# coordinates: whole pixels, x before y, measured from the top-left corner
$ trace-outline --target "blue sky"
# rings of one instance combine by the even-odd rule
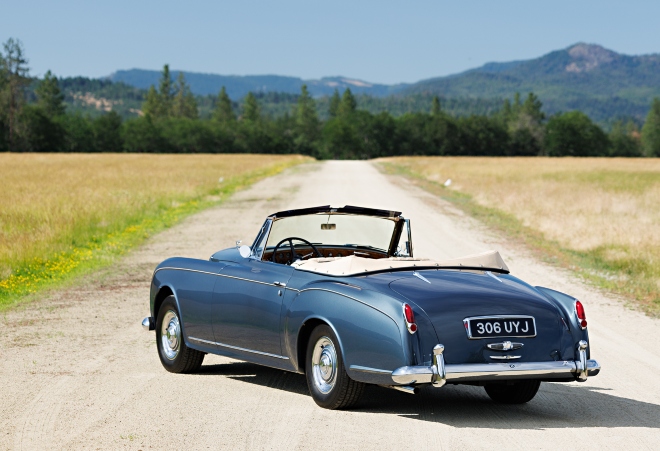
[[[649,0],[552,1],[512,0],[486,1],[349,1],[339,0],[322,2],[311,0],[252,1],[192,0],[185,2],[141,0],[85,1],[59,0],[3,0],[0,6],[0,41],[15,36],[23,41],[33,74],[41,75],[49,69],[59,76],[105,76],[118,69],[142,68],[159,69],[167,62],[173,69],[222,74],[273,74],[317,78],[324,76],[342,75],[382,83],[412,82],[427,78],[455,73],[490,62],[533,58],[578,42],[597,43],[621,53],[643,54],[660,52],[660,2]]]

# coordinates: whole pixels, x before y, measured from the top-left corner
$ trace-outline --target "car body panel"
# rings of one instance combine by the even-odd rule
[[[243,259],[243,261],[224,266],[221,270],[213,294],[213,304],[212,321],[216,341],[238,347],[275,355],[281,355],[280,330],[282,299],[282,286],[276,286],[275,281],[286,285],[294,269],[289,266],[249,259]]]
[[[165,259],[155,270],[151,287],[151,316],[156,319],[162,299],[171,292],[175,297],[181,316],[185,343],[191,348],[290,371],[304,372],[308,333],[316,324],[326,324],[334,330],[348,376],[361,382],[392,386],[395,371],[403,369],[402,380],[415,380],[406,371],[424,373],[424,380],[435,380],[439,372],[437,348],[442,343],[442,361],[455,371],[462,371],[459,367],[502,368],[502,358],[514,359],[522,365],[554,368],[563,362],[577,374],[582,342],[588,343],[588,331],[581,328],[575,310],[575,298],[551,289],[532,286],[509,274],[505,265],[489,268],[452,266],[430,269],[422,261],[417,269],[410,265],[343,276],[321,273],[260,259],[266,244],[258,252],[242,255],[238,247],[215,252],[208,261],[184,258]],[[468,338],[464,319],[483,316],[506,317],[529,316],[535,319],[536,337],[501,334],[493,338]],[[347,207],[341,214],[385,215],[392,220],[404,220],[395,212]],[[266,241],[276,214],[266,219],[253,246]],[[404,304],[408,304],[414,314],[417,331],[410,333],[404,315]],[[391,243],[396,243],[404,230],[398,223]],[[515,342],[515,350],[492,348],[508,342]],[[314,214],[325,211],[326,207],[308,209]],[[284,217],[303,213],[279,212]],[[396,246],[390,243],[389,256],[395,252]],[[412,237],[408,235],[407,240],[412,251]],[[477,373],[469,382],[480,381]],[[575,380],[570,372],[564,379]],[[407,259],[395,258],[398,265]],[[541,370],[533,376],[543,378]],[[596,361],[589,368],[596,368]]]

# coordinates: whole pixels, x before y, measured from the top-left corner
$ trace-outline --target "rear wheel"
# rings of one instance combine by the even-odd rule
[[[165,299],[159,310],[156,323],[156,338],[159,356],[163,366],[167,371],[175,373],[185,373],[197,371],[201,367],[205,353],[187,347],[183,339],[180,317],[174,296],[170,295]]]
[[[519,381],[514,381],[498,384],[489,384],[484,386],[486,392],[491,399],[497,403],[510,404],[521,404],[526,403],[532,400],[538,392],[541,382],[537,380],[521,380]]]
[[[345,409],[351,407],[358,401],[364,390],[364,384],[350,379],[346,372],[336,336],[331,328],[326,325],[320,325],[313,330],[308,343],[305,365],[308,386],[313,399],[319,406],[329,409]]]

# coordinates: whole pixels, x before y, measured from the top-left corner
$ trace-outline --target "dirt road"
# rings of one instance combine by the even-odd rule
[[[398,179],[384,177],[369,162],[329,162],[298,167],[257,184],[218,207],[201,213],[159,235],[106,271],[88,277],[76,287],[58,291],[37,302],[6,314],[0,320],[0,449],[318,449],[574,449],[659,449],[660,434],[660,322],[624,308],[619,301],[585,285],[569,273],[540,262],[528,252],[495,235],[448,204]],[[348,204],[400,210],[412,220],[416,255],[445,258],[497,248],[514,274],[533,284],[549,286],[578,296],[586,306],[590,330],[592,354],[604,367],[600,375],[583,384],[543,384],[535,400],[524,406],[501,406],[492,403],[480,387],[447,386],[441,389],[428,388],[416,396],[378,387],[369,387],[359,406],[353,411],[328,411],[317,407],[308,395],[305,377],[210,355],[198,375],[174,375],[162,369],[156,353],[154,334],[143,331],[139,321],[148,314],[149,282],[152,270],[160,260],[176,255],[206,258],[214,251],[231,245],[239,238],[249,243],[266,215],[277,210],[325,204]]]

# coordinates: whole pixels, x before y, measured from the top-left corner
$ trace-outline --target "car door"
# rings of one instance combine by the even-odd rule
[[[242,353],[268,354],[281,357],[280,328],[280,321],[282,301],[286,284],[294,270],[290,266],[248,258],[243,261],[228,265],[221,270],[215,285],[213,297],[213,330],[218,345],[233,348]]]

